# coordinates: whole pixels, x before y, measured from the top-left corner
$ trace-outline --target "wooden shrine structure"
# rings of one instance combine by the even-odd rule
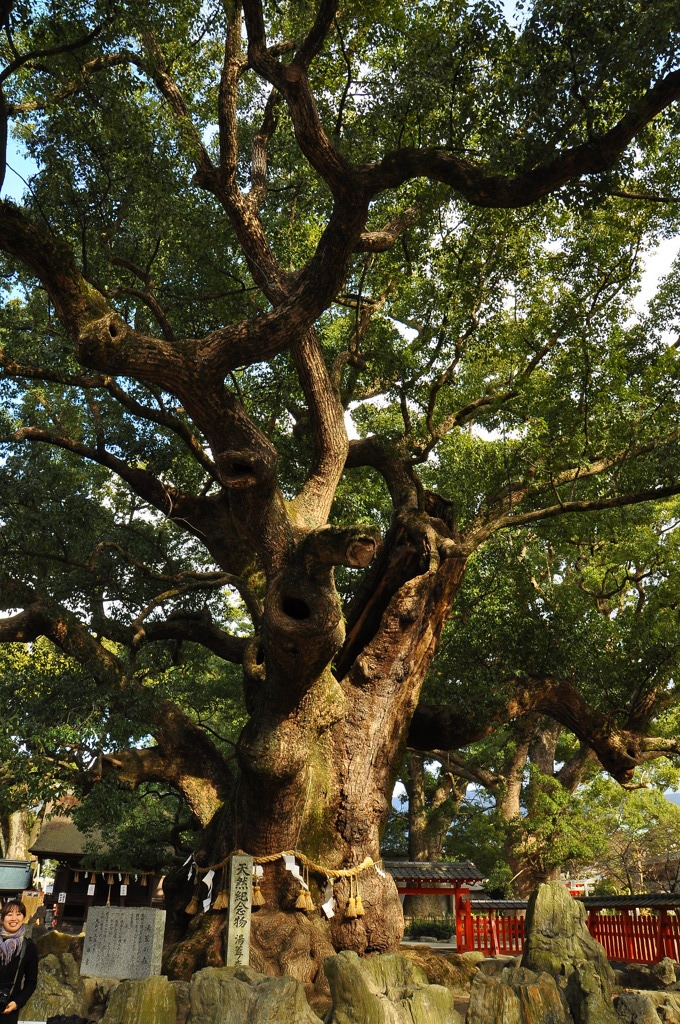
[[[142,868],[132,872],[127,869],[93,870],[83,866],[87,837],[79,831],[70,817],[56,816],[48,821],[29,851],[38,858],[41,870],[45,860],[55,860],[57,864],[52,893],[45,893],[44,905],[46,913],[45,923],[61,930],[80,931],[91,906],[142,907],[163,905],[162,880],[160,873]],[[106,848],[104,841],[101,848]]]
[[[448,914],[455,915],[456,921],[456,930],[461,919],[461,901],[470,895],[471,887],[480,885],[483,878],[482,874],[471,861],[455,862],[409,861],[385,860],[383,864],[384,868],[394,878],[400,897],[411,896],[440,896]]]

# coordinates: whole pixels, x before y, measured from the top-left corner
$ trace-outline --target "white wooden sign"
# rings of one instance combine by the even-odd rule
[[[251,856],[236,854],[230,858],[230,877],[226,966],[248,966],[249,960],[253,860]]]

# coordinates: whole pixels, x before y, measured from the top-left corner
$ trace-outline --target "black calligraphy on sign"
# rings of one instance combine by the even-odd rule
[[[242,862],[237,865],[235,889],[234,923],[236,927],[242,929],[246,927],[250,911],[250,896],[249,885],[251,873],[248,865]]]
[[[251,882],[253,866],[252,858],[244,855],[234,855],[231,862],[228,930],[227,949],[227,966],[247,965],[249,960],[250,920],[251,906]]]

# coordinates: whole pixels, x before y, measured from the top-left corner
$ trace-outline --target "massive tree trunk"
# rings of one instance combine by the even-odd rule
[[[209,825],[204,848],[196,858],[205,866],[221,861],[232,849],[242,849],[258,858],[293,850],[330,871],[380,859],[380,837],[389,811],[392,791],[406,741],[408,726],[449,605],[462,580],[465,561],[455,558],[406,582],[390,599],[380,619],[380,628],[339,680],[328,665],[320,671],[306,655],[306,619],[293,616],[283,623],[283,607],[295,612],[303,598],[287,586],[276,616],[287,635],[286,643],[272,649],[272,658],[253,658],[246,684],[253,715],[238,744],[240,779],[235,793]],[[343,877],[334,883],[335,915],[326,923],[301,924],[295,906],[301,887],[278,860],[265,865],[261,888],[267,904],[263,914],[254,915],[254,959],[279,970],[291,927],[289,914],[297,915],[295,943],[349,949],[362,953],[395,950],[404,929],[400,902],[393,879],[372,868],[361,871],[354,883]],[[192,935],[175,949],[167,965],[170,971],[184,976],[203,963],[218,960],[215,941],[208,947]],[[322,871],[310,870],[310,885],[315,904],[322,902],[328,880]],[[357,884],[366,914],[348,918],[345,911]],[[308,984],[309,954],[293,967]],[[294,685],[304,690],[294,701],[290,695]],[[210,920],[197,924],[199,929],[218,927]],[[187,888],[177,894],[178,901],[188,900]],[[280,687],[281,699],[277,704],[271,695]],[[312,596],[307,588],[304,596],[311,606]],[[272,942],[273,933],[280,934],[281,942]]]

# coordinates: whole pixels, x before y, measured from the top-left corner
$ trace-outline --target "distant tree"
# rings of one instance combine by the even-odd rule
[[[626,894],[634,894],[658,891],[676,893],[680,891],[680,807],[666,799],[658,790],[642,790],[626,793],[610,783],[601,782],[590,796],[590,810],[589,821],[592,828],[600,830],[607,839],[593,865],[602,874],[601,889]]]

